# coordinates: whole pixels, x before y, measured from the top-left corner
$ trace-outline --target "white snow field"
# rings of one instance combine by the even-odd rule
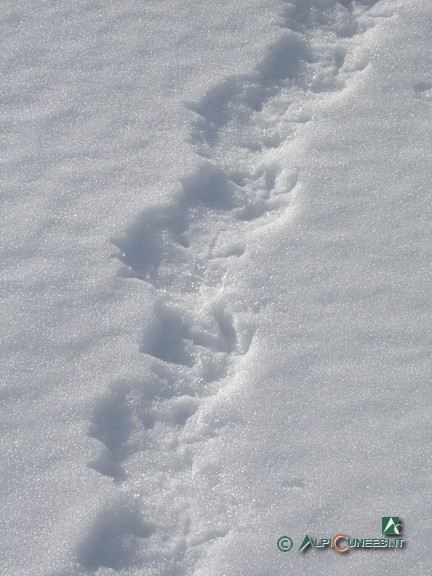
[[[8,576],[263,576],[430,575],[432,562],[428,528],[431,517],[431,252],[432,3],[427,0],[68,0],[3,0],[0,5],[1,60],[2,372],[1,402],[0,575]],[[353,538],[382,538],[381,516],[402,517],[404,549],[298,550],[304,535],[325,539],[341,532]],[[291,552],[279,552],[276,541],[285,534],[295,542]]]

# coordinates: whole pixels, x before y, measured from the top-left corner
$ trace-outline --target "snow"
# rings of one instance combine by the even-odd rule
[[[421,576],[430,573],[431,555],[424,530],[430,515],[430,394],[428,390],[431,341],[430,129],[432,112],[431,7],[420,0],[265,0],[222,2],[174,0],[112,3],[18,0],[0,6],[2,40],[2,342],[1,571],[7,576],[180,576],[392,574],[401,568]],[[297,551],[305,534],[320,538],[343,532],[354,537],[380,537],[382,516],[400,515],[407,544],[403,550]],[[275,543],[285,533],[294,539],[293,551],[281,554]]]

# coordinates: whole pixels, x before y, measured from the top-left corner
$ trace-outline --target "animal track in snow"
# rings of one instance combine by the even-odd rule
[[[95,571],[102,567],[110,568],[116,571],[135,564],[139,558],[139,542],[144,539],[148,539],[155,531],[155,525],[144,520],[140,512],[136,506],[125,501],[120,501],[99,512],[94,522],[91,531],[81,543],[77,552],[77,558],[80,565],[88,570]]]
[[[351,40],[372,25],[362,18],[376,2],[294,0],[287,4],[281,18],[281,34],[251,74],[234,76],[209,90],[199,102],[186,104],[197,115],[191,129],[190,141],[201,161],[196,171],[182,180],[178,191],[170,204],[145,211],[120,238],[112,240],[123,265],[121,276],[138,278],[150,285],[147,292],[153,304],[151,316],[143,328],[140,349],[149,368],[148,381],[113,386],[109,394],[96,405],[88,433],[103,444],[101,455],[88,465],[115,480],[122,495],[136,494],[150,523],[141,523],[141,514],[123,505],[101,513],[91,535],[78,551],[79,563],[91,571],[103,566],[117,570],[147,558],[141,548],[143,538],[152,542],[152,562],[160,565],[159,573],[192,573],[186,559],[189,549],[211,539],[224,537],[229,531],[225,517],[220,519],[221,527],[207,533],[202,527],[208,520],[202,516],[192,521],[190,513],[175,496],[180,492],[192,508],[198,488],[194,488],[194,455],[221,429],[236,422],[235,408],[222,414],[217,407],[218,399],[229,387],[237,364],[250,350],[259,321],[259,308],[245,302],[230,283],[230,274],[248,250],[250,239],[291,211],[297,201],[302,176],[289,161],[289,147],[304,124],[311,121],[316,105],[343,89],[353,76],[368,65],[365,54],[353,53]],[[216,487],[223,476],[216,463],[199,472],[205,486]],[[295,479],[284,484],[289,488],[303,488],[303,480]]]
[[[131,411],[126,399],[125,393],[120,391],[112,391],[110,395],[100,399],[94,410],[89,432],[89,436],[97,439],[106,447],[97,459],[89,463],[89,466],[102,474],[109,476],[118,481],[123,480],[125,475],[121,463],[125,459],[127,452],[126,446],[132,429]]]

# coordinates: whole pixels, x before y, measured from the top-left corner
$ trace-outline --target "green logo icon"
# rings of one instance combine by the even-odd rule
[[[301,552],[307,548],[309,546],[313,546],[313,545],[312,541],[308,535],[306,535],[301,544],[299,550],[299,552]]]
[[[398,535],[402,534],[402,524],[399,517],[382,517],[382,533],[386,535]]]

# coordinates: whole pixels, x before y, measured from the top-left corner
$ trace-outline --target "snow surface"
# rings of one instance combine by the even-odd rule
[[[6,576],[255,576],[377,574],[429,575],[432,556],[426,529],[432,514],[430,452],[431,246],[432,4],[422,0],[242,0],[221,2],[178,0],[104,2],[97,0],[1,2],[2,268],[1,506],[0,573]],[[280,553],[275,544],[280,535],[292,535],[297,549],[305,533],[321,538],[342,531],[356,537],[379,537],[382,515],[402,516],[407,546],[405,550],[322,551]]]

